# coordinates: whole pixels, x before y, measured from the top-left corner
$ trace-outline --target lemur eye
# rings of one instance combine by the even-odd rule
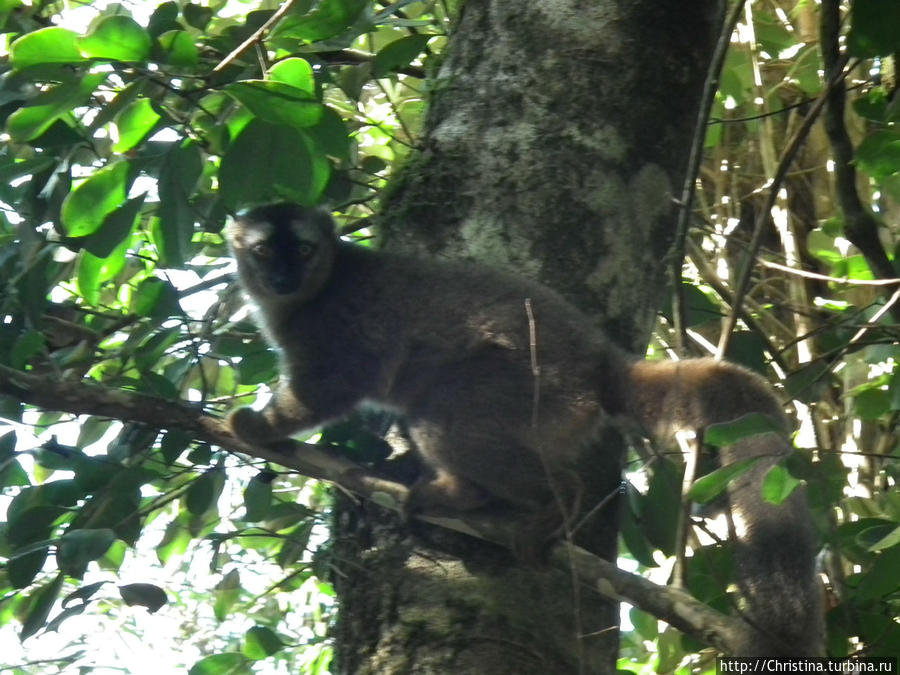
[[[312,243],[306,242],[301,242],[297,247],[297,251],[299,255],[302,259],[308,259],[312,256],[315,251],[315,247]]]
[[[267,244],[259,242],[261,243],[256,243],[251,246],[250,249],[253,255],[262,258],[267,258],[271,256],[271,249]]]

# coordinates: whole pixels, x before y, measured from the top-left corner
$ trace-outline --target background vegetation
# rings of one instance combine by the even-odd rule
[[[302,0],[297,2],[31,3],[0,1],[0,115],[5,130],[0,155],[0,392],[0,509],[0,654],[10,672],[67,672],[75,668],[141,673],[144,662],[167,672],[329,672],[328,628],[336,610],[329,579],[340,569],[328,551],[329,494],[322,484],[270,462],[229,453],[182,430],[82,415],[65,399],[34,408],[15,395],[17,370],[57,384],[89,378],[106,387],[190,402],[214,414],[254,400],[275,377],[275,359],[241,309],[221,233],[227,215],[246,205],[279,198],[334,208],[344,233],[368,244],[385,183],[417,144],[428,80],[452,27],[453,3],[436,1]],[[767,374],[790,398],[799,427],[795,473],[806,479],[825,547],[822,562],[830,582],[829,651],[897,656],[900,639],[900,511],[897,419],[900,412],[898,241],[900,190],[900,106],[896,78],[900,9],[894,0],[858,0],[851,4],[759,0],[740,10],[710,115],[702,157],[686,229],[680,312],[664,311],[650,352],[710,352],[723,334],[729,356]],[[623,555],[664,583],[674,557],[679,494],[663,478],[675,465],[655,457],[632,461]],[[697,645],[634,609],[622,646],[623,667],[673,671]],[[383,447],[352,425],[339,425],[309,440],[352,450],[359,461],[375,460]],[[691,566],[690,591],[715,605],[723,594],[711,567]],[[733,306],[742,307],[736,332],[721,329]]]

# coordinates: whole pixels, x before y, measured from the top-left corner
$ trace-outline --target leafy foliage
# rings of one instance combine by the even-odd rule
[[[90,378],[105,385],[171,399],[189,399],[213,413],[253,400],[259,386],[276,377],[275,357],[248,322],[231,318],[240,305],[232,290],[221,230],[228,213],[275,198],[333,206],[349,221],[368,216],[391,163],[406,155],[420,114],[415,92],[429,42],[440,42],[446,17],[425,3],[377,9],[364,0],[300,2],[269,25],[276,9],[223,3],[93,4],[55,14],[56,6],[10,4],[0,16],[7,51],[0,93],[0,116],[8,141],[1,149],[0,277],[5,290],[0,301],[0,364],[56,378]],[[245,672],[262,659],[293,672],[325,672],[331,654],[324,635],[332,612],[331,592],[309,542],[322,540],[329,499],[321,486],[271,465],[231,457],[175,428],[153,429],[112,420],[37,413],[3,398],[2,415],[17,425],[2,436],[1,480],[6,517],[1,530],[0,625],[18,619],[22,639],[46,630],[91,631],[91,623],[75,625],[79,615],[132,616],[133,631],[149,630],[140,612],[185,616],[178,639],[194,644],[165,669],[195,672]],[[96,655],[60,650],[58,669],[97,665]],[[211,597],[214,616],[205,615],[197,600]],[[118,588],[106,582],[132,579]]]
[[[277,17],[275,3],[84,3],[76,12],[45,2],[0,5],[0,22],[8,53],[0,64],[0,117],[7,139],[0,151],[0,366],[61,380],[88,378],[108,387],[193,402],[212,413],[252,400],[275,375],[275,357],[237,308],[221,231],[228,213],[276,198],[333,207],[348,231],[362,228],[391,172],[409,154],[422,120],[422,79],[444,43],[449,20],[443,2],[298,1]],[[134,652],[158,659],[138,638],[149,631],[179,645],[171,671],[326,673],[331,653],[325,634],[334,610],[323,554],[330,497],[321,485],[264,462],[232,456],[179,430],[37,410],[0,397],[0,485],[6,516],[0,528],[0,646],[10,627],[56,647],[58,671],[102,665],[91,646],[117,630]],[[826,144],[810,142],[787,181],[764,240],[763,257],[790,269],[760,268],[729,356],[755,369],[774,361],[803,424],[796,456],[770,475],[765,487],[773,502],[784,498],[799,478],[806,481],[827,551],[834,589],[828,649],[840,656],[863,644],[870,654],[896,654],[900,547],[897,419],[900,409],[895,285],[880,285],[836,206]],[[816,5],[786,1],[754,5],[727,57],[706,140],[707,159],[699,179],[699,225],[691,233],[686,271],[687,324],[698,343],[716,339],[766,181],[774,175],[779,150],[824,85],[815,34]],[[864,64],[854,71],[849,119],[866,204],[879,216],[888,255],[896,265],[900,163],[896,67],[900,21],[893,1],[857,0],[850,10],[848,47]],[[623,530],[626,554],[650,569],[675,553],[682,469],[677,462],[648,460],[650,478],[633,476]],[[671,671],[697,646],[635,609],[623,641],[623,668],[649,662],[645,640],[655,644],[656,670]],[[719,540],[696,538],[683,576],[691,593],[727,611],[731,556]],[[384,456],[384,446],[354,425],[327,429],[320,442],[348,447],[366,462]],[[696,491],[710,499],[741,471],[734,468],[708,476]],[[719,429],[720,439],[767,430],[751,421],[749,430]],[[662,323],[653,350],[665,349],[673,335]],[[809,269],[824,276],[805,279],[789,270]],[[9,672],[29,672],[24,662]]]

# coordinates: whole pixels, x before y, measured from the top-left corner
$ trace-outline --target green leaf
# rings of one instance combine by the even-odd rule
[[[306,59],[296,57],[292,57],[279,62],[269,70],[269,80],[284,83],[307,93],[312,97],[315,97],[316,91],[315,80],[312,67]]]
[[[161,264],[171,267],[181,267],[190,256],[190,244],[194,229],[195,214],[189,203],[203,168],[203,160],[199,149],[193,142],[171,148],[164,158],[160,170],[158,184],[160,200],[158,221],[154,222],[152,230],[154,241],[158,247]]]
[[[237,367],[237,379],[239,384],[258,384],[272,381],[278,373],[277,355],[271,350],[265,349],[255,352],[249,353],[242,357]]]
[[[427,34],[414,34],[392,42],[378,51],[373,61],[373,77],[378,78],[384,77],[400,68],[408,65],[423,52],[429,40],[436,36]]]
[[[868,546],[868,550],[877,552],[900,545],[900,526],[895,526],[886,534],[873,543]]]
[[[850,53],[854,56],[865,58],[892,55],[900,49],[900,4],[896,0],[857,0],[850,5],[850,29],[847,40]]]
[[[730,482],[750,469],[761,457],[750,457],[727,465],[713,471],[695,481],[689,491],[688,495],[694,502],[707,503],[711,501],[725,490]]]
[[[70,593],[63,599],[61,604],[63,608],[67,607],[71,602],[78,601],[84,602],[88,600],[104,585],[110,582],[104,581],[99,581],[81,587]]]
[[[856,590],[856,600],[865,601],[887,596],[900,588],[900,575],[896,574],[900,566],[900,546],[895,546],[880,552],[870,570],[865,574]]]
[[[751,413],[726,423],[720,423],[709,425],[704,432],[704,442],[717,447],[723,447],[735,444],[745,438],[764,433],[784,433],[784,429],[774,420],[769,416],[758,413]]]
[[[132,166],[126,161],[120,161],[102,168],[93,174],[79,185],[64,199],[61,210],[61,219],[67,235],[77,237],[89,235],[102,226],[106,217],[125,202],[128,188],[128,177]]]
[[[193,438],[184,431],[177,429],[171,429],[166,432],[160,443],[160,451],[167,465],[173,464],[188,446]]]
[[[111,253],[107,256],[102,258],[95,256],[86,250],[80,251],[77,267],[77,284],[79,292],[89,304],[95,305],[99,304],[101,286],[114,277],[123,269],[129,241],[125,240]]]
[[[763,481],[762,491],[765,501],[775,504],[781,504],[788,498],[801,483],[801,481],[792,475],[787,468],[780,464],[777,464],[768,471]]]
[[[891,408],[890,391],[873,386],[859,391],[853,394],[853,410],[860,418],[868,420],[875,420],[886,414]]]
[[[330,108],[326,107],[320,120],[317,124],[304,130],[305,134],[314,141],[322,153],[349,163],[351,159],[350,152],[350,140],[345,123],[338,113]]]
[[[310,42],[324,40],[344,32],[354,24],[368,5],[367,0],[322,0],[314,10],[298,17],[289,16],[276,27],[274,35],[282,37],[297,38]]]
[[[321,118],[324,106],[307,91],[281,82],[265,80],[246,80],[227,85],[224,89],[226,93],[244,105],[258,118],[267,122],[300,128],[315,125]]]
[[[221,197],[227,206],[234,208],[277,199],[288,199],[310,206],[316,204],[330,177],[331,168],[327,159],[321,155],[313,141],[297,129],[285,126],[269,124],[260,120],[255,120],[247,124],[229,148],[222,160],[219,173]]]
[[[244,492],[244,503],[246,511],[244,519],[249,522],[257,522],[265,519],[268,515],[272,501],[272,481],[276,474],[270,471],[261,471],[250,480]]]
[[[178,300],[178,293],[169,281],[153,277],[142,281],[131,298],[130,311],[142,317],[161,319],[179,314],[180,310]]]
[[[871,134],[861,142],[856,151],[856,160],[862,169],[875,178],[885,178],[900,171],[900,132],[889,130],[880,130]]]
[[[22,69],[33,65],[53,63],[75,63],[85,60],[77,46],[78,34],[62,27],[55,26],[40,29],[24,35],[13,42],[10,48],[10,59],[15,69]]]
[[[34,330],[27,330],[16,340],[11,351],[10,364],[13,368],[22,370],[30,360],[44,350],[46,341],[43,334]]]
[[[68,532],[61,537],[58,544],[56,558],[60,571],[76,578],[82,578],[89,562],[96,560],[103,556],[115,540],[116,536],[113,530],[108,528],[99,529],[80,529]]]
[[[172,30],[164,33],[159,36],[158,40],[165,53],[166,59],[166,63],[177,66],[193,66],[197,64],[198,58],[198,52],[192,37],[188,32],[181,30]]]
[[[188,675],[245,675],[249,670],[248,660],[244,655],[239,653],[226,652],[208,656],[195,663],[188,672]]]
[[[214,603],[213,607],[216,618],[223,621],[227,618],[232,608],[239,598],[241,591],[240,575],[237,569],[231,569],[215,587],[213,593],[214,599]]]
[[[145,60],[149,54],[152,41],[147,31],[131,18],[123,15],[115,15],[102,18],[87,35],[77,40],[77,44],[83,55],[89,57],[130,62]]]
[[[105,217],[100,227],[82,240],[84,248],[92,254],[100,258],[105,258],[109,256],[127,240],[139,218],[141,208],[146,196],[146,192],[125,202],[122,206],[117,208]]]
[[[6,572],[12,587],[18,589],[25,588],[32,583],[45,564],[49,553],[49,545],[21,555],[16,555],[9,559],[6,565]]]
[[[136,100],[123,110],[116,120],[116,124],[118,132],[118,140],[113,146],[114,152],[123,153],[138,145],[153,129],[161,117],[155,110],[151,101],[145,97]]]
[[[248,658],[255,660],[261,660],[276,653],[282,649],[285,645],[275,632],[268,628],[263,626],[256,625],[249,629],[246,634],[245,641],[242,651]]]
[[[28,611],[24,619],[19,638],[23,641],[34,634],[44,626],[51,610],[60,592],[64,578],[64,574],[58,574],[54,580],[40,588],[31,596]]]
[[[134,583],[125,585],[119,586],[119,592],[124,602],[129,606],[135,606],[135,605],[147,607],[149,613],[154,613],[168,602],[167,596],[164,590],[156,585],[148,583]]]
[[[224,486],[224,475],[220,469],[215,468],[207,471],[191,484],[187,491],[185,499],[186,506],[189,512],[194,515],[201,515],[214,506]]]
[[[15,142],[26,142],[34,139],[42,134],[61,116],[68,113],[85,102],[99,85],[107,79],[108,73],[94,73],[77,80],[68,81],[45,91],[35,97],[29,104],[18,109],[7,118],[7,131]]]
[[[190,3],[183,6],[182,13],[185,20],[189,25],[202,31],[211,19],[213,14],[212,9],[194,3]]]

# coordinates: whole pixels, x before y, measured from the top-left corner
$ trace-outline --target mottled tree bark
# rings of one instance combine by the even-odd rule
[[[720,21],[719,0],[684,3],[671,0],[536,0],[529,2],[468,0],[434,79],[422,148],[395,182],[381,214],[385,246],[433,256],[466,257],[509,268],[552,286],[600,322],[612,338],[638,353],[643,350],[665,282],[667,258],[675,229],[675,196],[682,183],[706,69]],[[376,507],[340,502],[335,510],[335,581],[342,605],[336,635],[336,673],[538,674],[611,672],[615,667],[619,607],[576,585],[566,573],[522,570],[507,552],[455,533],[397,522]],[[620,479],[621,441],[611,430],[583,468],[589,484],[586,506],[605,503],[578,541],[588,549],[614,561],[617,525],[615,493]]]

